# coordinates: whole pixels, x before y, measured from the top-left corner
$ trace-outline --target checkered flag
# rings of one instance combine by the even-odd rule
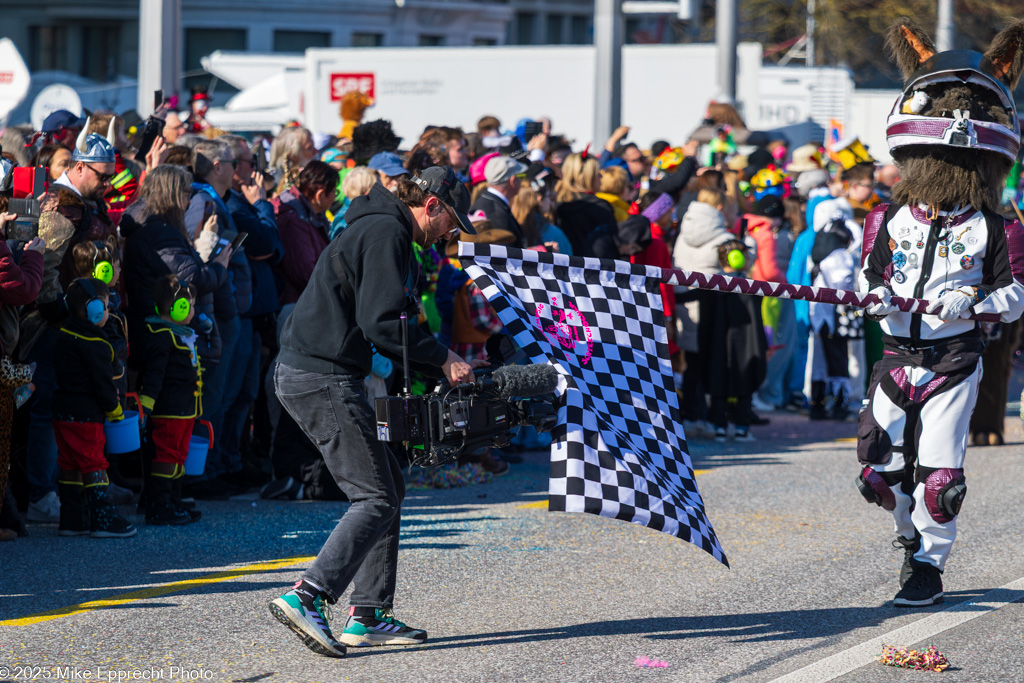
[[[607,261],[462,241],[459,253],[467,272],[483,292],[514,339],[532,361],[553,364],[561,375],[558,420],[553,436],[548,510],[590,513],[643,525],[692,542],[728,566],[726,557],[706,515],[686,448],[668,356],[667,333],[660,294],[661,270],[619,261]]]

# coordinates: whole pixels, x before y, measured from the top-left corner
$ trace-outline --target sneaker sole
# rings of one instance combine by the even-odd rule
[[[58,536],[65,537],[83,536],[91,534],[89,530],[74,530],[62,529],[58,531]]]
[[[134,528],[126,532],[120,532],[100,531],[90,532],[90,536],[93,538],[126,538],[135,536],[138,532],[137,528]]]
[[[426,636],[420,639],[383,634],[372,633],[361,635],[342,633],[340,640],[343,644],[353,647],[383,646],[386,645],[417,645],[425,642]]]
[[[297,635],[305,646],[312,651],[323,656],[338,658],[345,658],[345,651],[339,652],[329,645],[322,642],[318,635],[307,632],[303,627],[305,622],[300,615],[296,614],[294,609],[279,599],[276,599],[269,604],[270,613],[280,622]]]
[[[944,603],[944,593],[940,592],[931,598],[925,600],[915,601],[899,598],[894,599],[894,607],[921,607]]]

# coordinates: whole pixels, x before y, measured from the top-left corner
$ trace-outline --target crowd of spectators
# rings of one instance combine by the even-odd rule
[[[56,111],[39,131],[7,128],[0,195],[0,303],[4,371],[0,391],[0,539],[24,533],[23,521],[58,524],[59,534],[130,535],[135,528],[115,507],[132,503],[150,524],[189,524],[201,518],[194,500],[221,499],[257,488],[267,498],[339,498],[316,449],[275,399],[270,377],[281,330],[329,242],[346,228],[345,211],[378,184],[394,192],[399,179],[433,166],[450,166],[471,192],[475,234],[457,239],[801,284],[831,284],[835,274],[815,251],[817,234],[847,231],[839,250],[852,255],[860,248],[858,223],[895,181],[894,169],[862,160],[836,169],[814,144],[789,151],[785,139],[765,139],[742,155],[730,144],[731,130],[708,120],[718,143],[703,164],[697,138],[637,145],[623,126],[597,151],[554,134],[547,119],[507,130],[493,115],[481,118],[475,130],[431,125],[406,145],[384,120],[360,124],[349,139],[316,136],[295,122],[273,136],[241,137],[167,113],[162,135],[144,156],[136,153],[142,132],[114,113],[94,113],[87,119]],[[688,436],[752,440],[762,412],[786,408],[807,411],[812,419],[846,419],[863,386],[865,361],[854,311],[840,311],[843,321],[805,304],[663,287],[664,316],[681,413]],[[417,250],[422,325],[467,360],[484,355],[483,342],[503,327],[485,298],[462,269],[455,244]],[[105,422],[118,420],[129,410],[137,410],[144,427],[142,455],[94,452]],[[207,422],[213,437],[202,475],[181,476],[193,425]],[[488,476],[500,476],[520,459],[513,448],[468,455],[463,459]],[[9,201],[34,197],[39,200],[38,237],[18,234]],[[399,386],[399,368],[376,356],[366,390],[380,396]],[[66,409],[71,388],[96,402],[87,412]],[[77,353],[81,363],[102,356],[100,367],[72,369],[60,354]],[[524,449],[544,444],[534,433],[517,442]]]

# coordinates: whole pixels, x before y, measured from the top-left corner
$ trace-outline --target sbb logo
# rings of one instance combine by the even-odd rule
[[[352,90],[357,90],[362,92],[370,97],[375,99],[375,78],[373,73],[335,73],[330,75],[331,101],[337,101],[341,99],[343,95]]]

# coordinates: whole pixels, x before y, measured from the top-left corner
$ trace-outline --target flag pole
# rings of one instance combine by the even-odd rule
[[[860,308],[864,308],[879,301],[879,297],[873,294],[811,286],[786,284],[734,277],[721,274],[710,274],[672,269],[662,269],[662,282],[667,284],[716,291],[799,300],[835,305],[840,304]],[[889,302],[903,312],[924,314],[931,302],[921,299],[892,296]],[[999,314],[972,314],[970,319],[986,322],[999,322],[1000,318]]]

